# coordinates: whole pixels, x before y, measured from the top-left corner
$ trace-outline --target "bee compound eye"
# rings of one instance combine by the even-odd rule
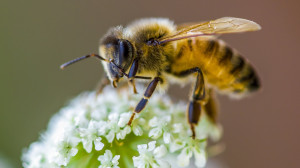
[[[125,66],[126,62],[130,62],[130,60],[132,57],[133,51],[133,47],[131,43],[129,41],[125,40],[121,39],[123,40],[119,40],[118,49],[118,61],[117,61],[119,65],[124,66]]]
[[[123,62],[128,55],[128,50],[126,46],[122,40],[120,40],[119,43],[119,60],[120,64]]]

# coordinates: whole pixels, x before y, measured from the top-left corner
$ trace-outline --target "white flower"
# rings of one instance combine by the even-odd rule
[[[197,137],[199,139],[203,139],[209,136],[210,137],[211,137],[213,141],[217,141],[221,138],[222,134],[222,129],[221,125],[216,125],[211,122],[206,115],[203,115],[202,119],[198,124],[196,128],[197,132],[198,132]]]
[[[153,117],[149,122],[149,126],[154,128],[149,131],[149,137],[154,138],[152,139],[156,139],[159,138],[163,133],[163,138],[165,143],[168,144],[170,142],[171,134],[169,133],[169,129],[168,124],[169,124],[171,120],[171,116],[168,115],[163,117],[159,119],[157,118],[159,117]]]
[[[184,167],[189,165],[190,158],[194,155],[195,157],[195,165],[198,167],[204,167],[206,163],[206,154],[203,147],[206,145],[205,140],[188,140],[184,147],[181,151],[177,158],[177,162],[179,166],[183,166]]]
[[[150,166],[154,168],[166,168],[171,166],[165,161],[161,159],[161,158],[167,154],[167,150],[165,146],[164,145],[158,146],[160,147],[155,147],[156,141],[152,141],[152,142],[147,143],[149,144],[138,145],[138,151],[140,155],[137,157],[134,156],[133,158],[134,166],[138,168],[150,167]]]
[[[132,112],[128,112],[126,113],[122,113],[120,116],[120,118],[118,124],[119,127],[125,127],[127,124],[132,114]]]
[[[65,138],[60,140],[55,144],[57,144],[56,149],[57,150],[56,153],[55,158],[56,162],[59,166],[64,165],[62,166],[66,166],[72,156],[75,156],[77,154],[78,150],[76,147],[78,143],[79,143],[77,139],[71,138]]]
[[[139,126],[141,125],[145,125],[146,122],[145,119],[141,118],[138,118],[139,115],[137,113],[136,116],[137,118],[132,121],[132,125],[131,126],[133,133],[137,136],[142,136],[143,134],[143,129]]]
[[[122,90],[116,91],[108,87],[104,89],[103,93],[96,97],[96,92],[87,92],[80,95],[72,101],[50,120],[47,130],[37,142],[32,143],[28,149],[24,151],[22,158],[24,168],[46,168],[75,167],[79,165],[83,167],[117,168],[120,167],[131,167],[146,168],[144,167],[164,168],[181,166],[189,166],[191,158],[194,157],[196,167],[204,167],[206,160],[206,143],[205,139],[212,136],[215,140],[221,135],[220,127],[212,124],[205,116],[201,118],[196,130],[197,139],[193,140],[190,136],[191,132],[188,124],[185,119],[186,104],[179,103],[173,104],[169,98],[164,95],[153,94],[146,107],[141,113],[137,114],[132,122],[131,126],[127,125],[134,109],[142,95],[133,95],[129,92]]]
[[[178,154],[177,160],[178,158],[177,163],[178,165],[184,167],[188,166],[189,164],[190,159],[192,156],[192,151],[188,148],[184,148],[181,152],[179,156]]]
[[[101,126],[105,125],[105,122],[101,122],[91,121],[90,120],[88,128],[81,128],[80,131],[80,136],[81,136],[84,149],[89,153],[92,151],[93,143],[94,141],[95,148],[97,151],[101,150],[104,146],[105,145],[101,142],[102,138],[101,139],[99,132],[98,134],[98,130],[100,130]]]
[[[170,152],[172,153],[178,150],[183,148],[186,144],[186,142],[178,138],[179,139],[175,139],[171,141],[170,146]]]
[[[118,164],[119,164],[118,160],[120,159],[120,155],[117,155],[113,157],[112,152],[109,150],[105,150],[105,151],[104,155],[99,156],[98,159],[101,163],[102,164],[98,167],[101,168],[119,168]]]
[[[128,117],[126,115],[122,115],[120,120],[119,121],[119,117],[120,119],[119,114],[115,113],[113,113],[108,116],[108,121],[105,126],[108,130],[108,133],[104,136],[107,138],[108,142],[112,142],[116,135],[117,140],[122,139],[124,139],[126,135],[130,133],[131,131],[131,130],[130,126],[126,125],[123,124],[125,119],[123,119]],[[120,127],[120,125],[124,127],[125,128]]]
[[[184,131],[183,126],[181,123],[175,123],[177,124],[173,124],[173,131],[171,132],[176,133],[182,133],[180,132]]]
[[[47,164],[49,164],[47,159],[46,158],[46,153],[45,153],[47,149],[43,150],[39,150],[45,146],[43,143],[39,142],[34,142],[36,143],[31,144],[30,148],[27,151],[22,157],[22,160],[24,160],[23,166],[26,167],[31,168],[46,167]],[[36,159],[31,159],[34,158]]]

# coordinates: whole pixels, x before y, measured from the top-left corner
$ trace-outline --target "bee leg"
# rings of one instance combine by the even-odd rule
[[[144,94],[144,96],[137,105],[134,111],[131,116],[130,121],[129,119],[128,125],[131,125],[132,122],[136,113],[140,113],[145,107],[148,101],[148,100],[152,95],[154,91],[155,90],[158,83],[158,82],[162,82],[162,79],[159,77],[155,77],[150,83],[147,88]]]
[[[129,82],[129,86],[130,84],[133,88],[133,93],[136,94],[138,93],[136,88],[135,81],[134,79],[130,79]]]
[[[135,59],[132,64],[130,68],[128,76],[129,82],[129,84],[133,87],[133,91],[136,95],[138,93],[136,89],[135,82],[134,78],[137,72],[138,68],[138,61],[139,60]]]
[[[212,89],[209,89],[207,93],[208,93],[207,96],[207,101],[204,107],[204,112],[205,110],[206,114],[208,117],[212,122],[212,123],[216,124],[217,123],[218,111],[217,105],[218,103],[215,98],[215,95]]]
[[[195,129],[195,125],[197,125],[199,121],[201,114],[202,105],[204,104],[205,100],[204,101],[205,95],[205,88],[204,77],[202,72],[200,68],[196,67],[179,73],[176,75],[183,77],[197,72],[197,77],[194,89],[193,90],[193,94],[190,101],[188,105],[187,114],[188,121],[190,125],[192,133],[192,137],[194,140],[196,136]]]
[[[110,82],[110,81],[107,76],[103,78],[102,78],[98,85],[97,86],[96,91],[97,89],[96,93],[96,97],[97,96],[102,93],[103,90],[105,86],[106,86],[111,83]]]
[[[205,88],[204,77],[202,72],[200,68],[194,68],[189,72],[197,72],[197,77],[195,85],[193,92],[192,99],[189,104],[188,109],[188,120],[191,127],[192,133],[192,137],[194,140],[196,136],[194,127],[198,124],[201,114],[202,105],[204,101],[205,95]]]
[[[199,121],[201,113],[201,105],[199,101],[192,100],[192,102],[191,100],[188,106],[188,112],[187,110],[188,116],[188,121],[190,125],[192,133],[192,137],[194,140],[196,136],[195,129],[195,125],[197,125]]]

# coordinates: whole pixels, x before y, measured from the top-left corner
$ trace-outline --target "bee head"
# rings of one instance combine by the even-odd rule
[[[109,62],[102,62],[105,70],[108,76],[114,87],[116,87],[116,83],[118,82],[120,78],[122,78],[124,74],[121,72],[126,72],[129,68],[133,60],[134,55],[133,50],[134,50],[133,46],[129,41],[124,39],[120,39],[115,36],[111,35],[112,36],[107,36],[101,41],[100,48],[100,55],[101,55],[106,58],[105,59],[109,60]]]
[[[99,49],[100,51],[100,55],[95,54],[91,54],[77,58],[66,63],[61,65],[60,68],[63,69],[68,66],[79,61],[86,59],[86,58],[95,57],[101,60],[108,77],[110,80],[113,86],[116,87],[119,80],[121,78],[125,75],[128,76],[126,73],[133,61],[134,55],[134,48],[132,44],[127,40],[120,38],[120,32],[122,28],[121,27],[117,27],[117,28],[111,30],[101,41]]]

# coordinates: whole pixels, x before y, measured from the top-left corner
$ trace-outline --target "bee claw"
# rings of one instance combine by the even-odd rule
[[[129,83],[133,88],[133,92],[134,94],[138,94],[136,87],[135,82],[132,78],[131,80],[130,78]]]
[[[131,116],[129,121],[128,121],[127,125],[131,126],[133,120],[135,116],[136,112],[133,112]]]
[[[133,89],[134,94],[138,94],[138,93],[135,87]]]
[[[115,79],[112,83],[112,86],[115,88],[117,88],[117,81]]]
[[[190,125],[192,133],[192,136],[191,136],[194,141],[196,136],[194,125],[192,124],[191,124]]]

